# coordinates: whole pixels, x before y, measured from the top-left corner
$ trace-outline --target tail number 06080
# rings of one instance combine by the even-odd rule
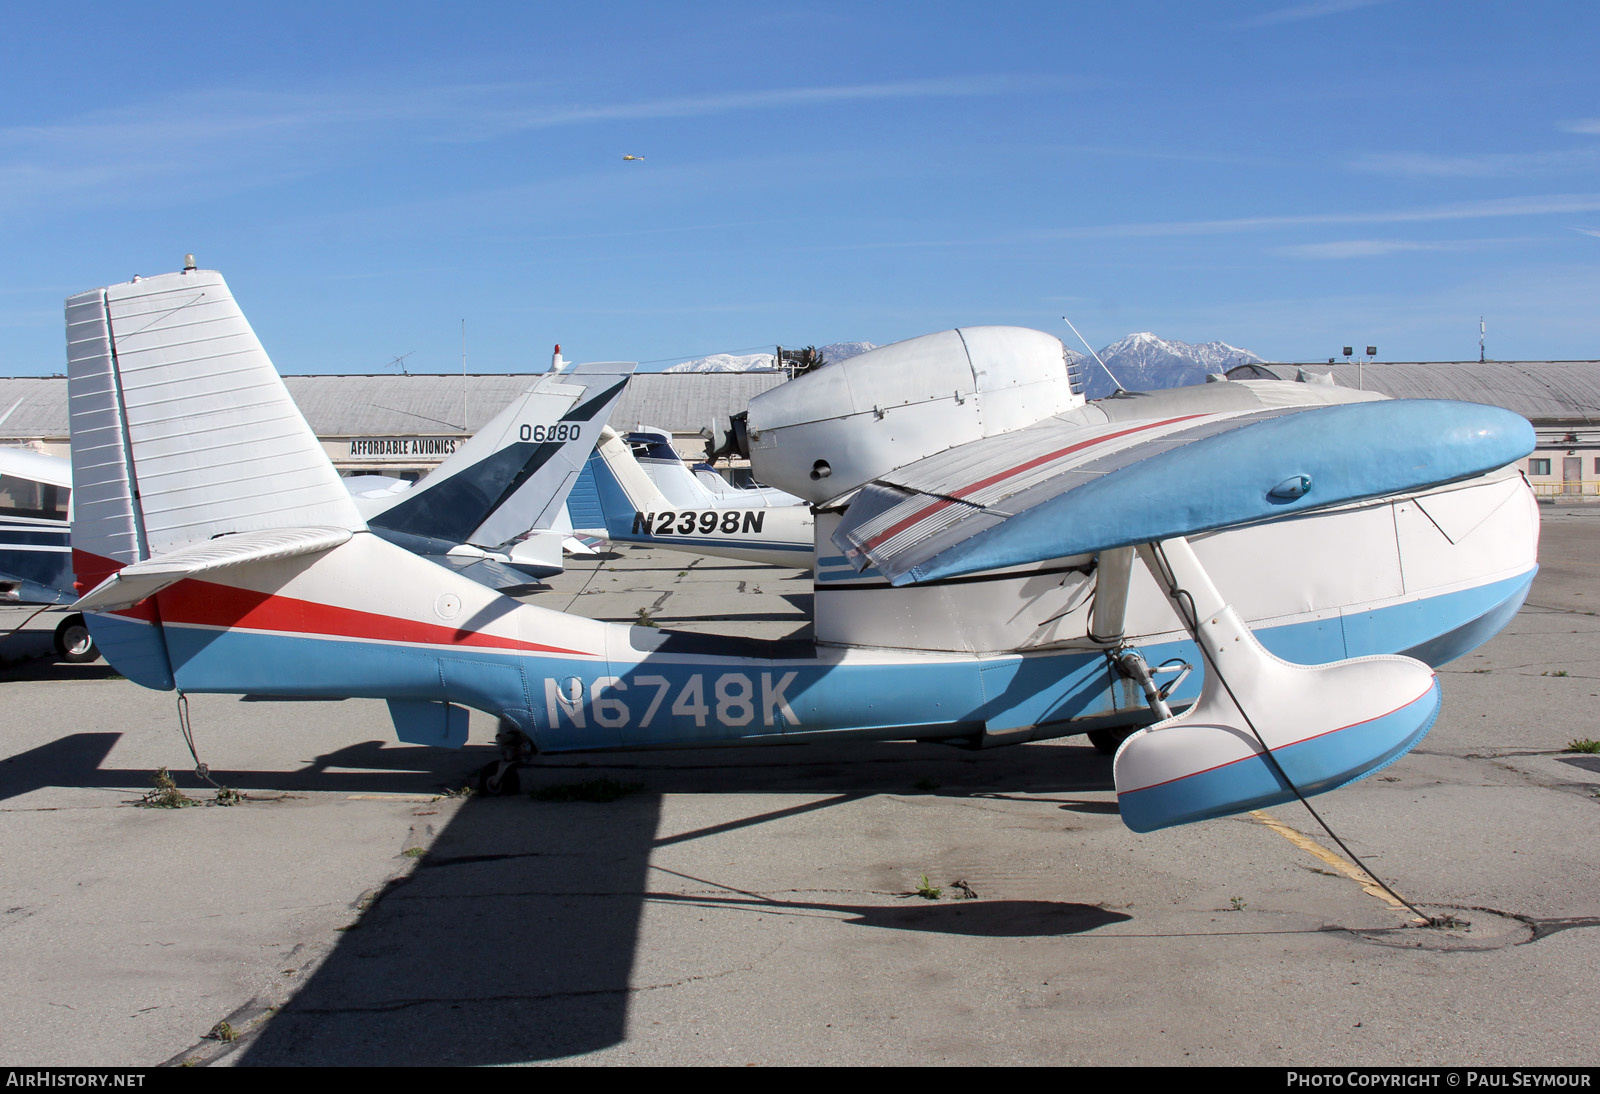
[[[551,425],[537,424],[521,424],[519,431],[520,441],[547,442],[563,442],[579,439],[581,423],[568,423],[564,422]]]

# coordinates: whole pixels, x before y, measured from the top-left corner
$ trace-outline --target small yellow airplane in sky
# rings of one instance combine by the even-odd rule
[[[621,158],[625,161],[636,161],[643,162],[644,157],[631,154],[626,154]]]

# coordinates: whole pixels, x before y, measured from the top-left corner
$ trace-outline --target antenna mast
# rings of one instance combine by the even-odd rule
[[[1483,316],[1480,314],[1480,355],[1479,362],[1484,364],[1486,360],[1485,353],[1485,325]]]
[[[1115,386],[1117,394],[1128,394],[1117,378],[1099,357],[1096,352],[1066,316],[1061,316],[1062,319],[1085,346],[1093,358],[1112,381]]]

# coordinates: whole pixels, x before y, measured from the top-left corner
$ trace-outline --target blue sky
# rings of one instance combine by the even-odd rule
[[[1386,359],[1475,358],[1480,313],[1494,358],[1600,358],[1600,10],[1586,5],[1387,0],[1016,4],[622,3],[468,5],[293,3],[172,8],[91,3],[7,7],[0,66],[0,375],[63,370],[61,299],[75,291],[177,268],[185,251],[224,274],[283,372],[380,372],[402,353],[413,371],[459,370],[463,319],[471,371],[515,372],[543,366],[557,340],[571,359],[650,361],[846,340],[891,341],[957,325],[1009,322],[1072,337],[1058,317],[1066,313],[1096,346],[1141,329],[1189,342],[1223,339],[1273,359],[1325,359],[1345,344],[1375,343]]]

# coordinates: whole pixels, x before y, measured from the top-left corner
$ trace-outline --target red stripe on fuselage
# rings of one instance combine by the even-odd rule
[[[326,604],[195,579],[186,579],[129,609],[111,614],[155,623],[158,603],[161,623],[280,632],[310,636],[347,637],[383,641],[593,656],[579,651]],[[73,562],[81,584],[94,577],[94,586],[122,568],[123,564],[75,549]]]
[[[184,624],[435,645],[448,645],[589,656],[578,651],[390,616],[202,581],[189,578],[156,595],[164,624]]]
[[[1087,440],[1040,456],[990,476],[940,497],[864,543],[862,548],[870,550],[929,516],[952,504],[954,500],[963,499],[994,484],[1049,462],[1111,440],[1205,416],[1203,413],[1154,422]]]

